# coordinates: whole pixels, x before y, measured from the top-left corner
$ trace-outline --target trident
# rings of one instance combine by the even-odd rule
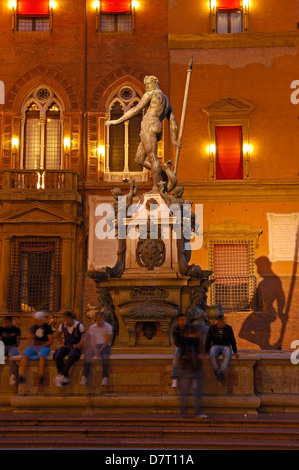
[[[175,159],[174,166],[174,170],[173,170],[175,174],[177,173],[178,161],[181,148],[183,131],[184,127],[186,112],[188,98],[190,83],[193,65],[193,55],[192,57],[187,70],[187,76],[185,88],[185,92],[184,96],[182,112],[180,124],[178,139],[178,145],[176,149]]]

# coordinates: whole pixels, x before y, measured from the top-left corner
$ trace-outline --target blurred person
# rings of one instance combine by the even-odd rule
[[[56,363],[58,374],[55,378],[55,382],[58,387],[65,385],[70,382],[69,371],[73,364],[80,359],[82,352],[82,346],[85,341],[85,329],[84,325],[75,319],[75,315],[71,311],[67,311],[62,316],[63,322],[59,325],[57,333],[57,339],[63,345],[54,352],[53,358]],[[67,357],[66,361],[63,360]]]
[[[30,328],[30,334],[29,339],[31,344],[27,348],[22,354],[22,356],[19,371],[19,383],[25,383],[26,381],[25,373],[28,362],[28,360],[39,360],[39,383],[41,386],[44,382],[44,372],[47,358],[50,352],[50,346],[53,340],[53,331],[49,324],[45,322],[46,318],[46,312],[42,311],[38,311],[33,314],[33,324]]]
[[[201,419],[205,419],[209,417],[202,411],[202,385],[203,373],[201,365],[198,361],[195,363],[192,357],[192,351],[187,346],[185,353],[180,358],[178,364],[178,380],[180,403],[180,413],[183,418],[188,418],[188,405],[189,395],[192,394],[194,404],[195,417]],[[194,326],[189,331],[189,337],[198,337],[198,332]]]
[[[177,317],[177,323],[174,327],[172,333],[173,338],[175,346],[173,357],[171,379],[172,377],[172,387],[175,388],[178,386],[178,373],[179,361],[182,356],[186,353],[188,347],[190,357],[191,357],[194,364],[194,371],[199,363],[197,358],[198,354],[199,341],[199,337],[189,336],[190,329],[192,329],[193,325],[187,322],[186,314],[179,313]]]
[[[90,326],[88,333],[90,345],[89,346],[85,353],[82,378],[80,384],[83,385],[87,385],[89,377],[91,362],[94,357],[101,358],[103,367],[102,374],[102,386],[107,386],[109,377],[109,360],[111,349],[111,342],[113,331],[111,324],[105,321],[105,312],[102,310],[95,313],[95,323]]]
[[[232,356],[232,352],[234,352],[234,358],[239,358],[236,341],[232,327],[225,322],[223,309],[220,305],[215,314],[216,320],[215,324],[211,325],[208,331],[205,346],[205,351],[209,356],[212,367],[216,378],[223,383],[226,371]],[[221,354],[222,356],[221,364],[219,367],[218,359]]]
[[[3,326],[0,327],[0,340],[3,341],[5,349],[5,355],[8,359],[10,376],[9,383],[11,385],[17,384],[17,365],[15,361],[11,361],[12,357],[20,354],[18,347],[20,346],[21,331],[18,327],[13,324],[13,320],[12,316],[5,316],[3,320]]]

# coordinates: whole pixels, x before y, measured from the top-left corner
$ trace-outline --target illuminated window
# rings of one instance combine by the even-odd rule
[[[250,115],[254,108],[251,104],[239,99],[231,97],[225,97],[217,100],[209,104],[202,109],[203,113],[208,116],[209,140],[209,144],[207,148],[209,156],[209,178],[215,180],[225,180],[248,179],[250,176],[250,157],[253,148],[249,141],[249,129]]]
[[[17,5],[17,31],[50,31],[50,19],[49,0],[18,0]]]
[[[62,168],[63,154],[62,103],[51,89],[46,87],[39,87],[27,97],[23,106],[23,114],[21,134],[20,168],[31,170],[34,169],[42,169],[53,170]]]
[[[216,146],[216,180],[237,179],[243,179],[243,147],[242,126],[215,126]]]
[[[133,30],[133,16],[132,5],[131,0],[101,0],[100,5],[100,32],[125,32]]]
[[[109,155],[106,156],[109,160],[109,172],[142,172],[142,166],[135,162],[136,151],[140,140],[139,136],[142,117],[142,111],[140,113],[130,119],[130,120],[115,126],[109,126],[107,139],[109,140]],[[128,110],[134,106],[140,101],[140,97],[137,91],[132,86],[123,86],[116,94],[110,102],[108,110],[111,120],[115,120],[119,118]]]
[[[211,0],[211,24],[212,32],[215,32],[219,34],[236,33],[240,33],[247,30],[248,18],[248,0]]]

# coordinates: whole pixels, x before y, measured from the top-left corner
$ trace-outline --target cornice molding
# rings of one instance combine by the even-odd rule
[[[190,199],[194,202],[200,203],[207,202],[239,202],[290,201],[299,201],[299,180],[255,180],[221,181],[181,181],[180,184],[185,188],[184,195],[184,199]]]
[[[283,31],[281,32],[258,32],[250,33],[246,32],[242,33],[222,34],[210,33],[212,34],[168,34],[168,44],[170,49],[202,49],[239,48],[262,47],[295,46],[299,45],[299,31]]]

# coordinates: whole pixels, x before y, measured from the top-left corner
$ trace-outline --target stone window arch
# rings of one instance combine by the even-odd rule
[[[57,170],[63,168],[64,147],[63,142],[63,117],[64,107],[62,101],[52,89],[48,86],[41,85],[28,95],[27,95],[22,105],[21,112],[20,153],[20,160],[19,164],[21,169],[40,170],[38,169]]]
[[[141,111],[140,113],[129,120],[118,125],[106,127],[105,146],[105,180],[112,181],[122,181],[123,178],[133,176],[140,180],[146,180],[146,171],[140,165],[135,162],[136,151],[140,140],[139,136],[140,132],[140,126],[143,114]],[[122,84],[109,98],[106,105],[106,119],[113,120],[120,118],[126,112],[138,103],[141,98],[140,93],[132,84]]]

